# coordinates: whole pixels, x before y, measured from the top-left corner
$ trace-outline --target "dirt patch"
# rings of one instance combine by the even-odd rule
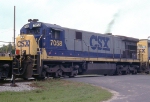
[[[113,95],[111,98],[111,99],[104,101],[101,102],[110,102],[114,100],[119,99],[117,98],[121,95],[119,93],[113,90],[102,87],[101,86],[93,85],[94,86],[99,87],[108,91],[112,93]]]
[[[119,93],[110,89],[109,89],[102,87],[100,88],[107,90],[113,94],[112,98],[106,101],[102,101],[105,102],[110,102],[114,100],[117,100],[120,95]]]

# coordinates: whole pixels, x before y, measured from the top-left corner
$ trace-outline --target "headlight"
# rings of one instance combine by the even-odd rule
[[[41,27],[41,23],[35,23],[34,22],[33,27]]]
[[[21,39],[24,39],[24,36],[21,36]]]
[[[29,28],[29,24],[27,24],[23,27],[25,28]]]

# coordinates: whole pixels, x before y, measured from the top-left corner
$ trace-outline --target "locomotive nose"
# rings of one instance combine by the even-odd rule
[[[23,35],[21,35],[16,38],[16,54],[19,54],[17,55],[22,54],[33,55],[37,54],[37,44],[34,36],[33,35],[25,34]]]

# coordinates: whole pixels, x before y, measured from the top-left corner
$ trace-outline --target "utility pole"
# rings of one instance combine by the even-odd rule
[[[18,85],[15,84],[15,76],[16,78],[14,71],[13,73],[13,68],[12,70],[12,75],[11,82],[10,86],[14,87]],[[14,7],[14,51],[15,49],[15,5]],[[15,55],[15,54],[14,53],[14,55]]]
[[[14,51],[15,49],[15,5],[14,7]]]

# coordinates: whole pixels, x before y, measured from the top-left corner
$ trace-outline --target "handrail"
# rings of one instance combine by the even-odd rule
[[[43,35],[43,33],[38,40],[38,48],[40,48],[39,42],[41,38]]]

